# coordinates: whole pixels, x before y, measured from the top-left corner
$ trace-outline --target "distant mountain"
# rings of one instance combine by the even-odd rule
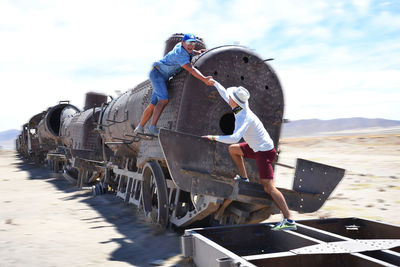
[[[365,131],[366,129],[379,128],[385,129],[386,128],[400,127],[400,121],[381,119],[370,119],[357,117],[355,118],[346,118],[327,120],[312,119],[304,120],[295,120],[283,124],[281,137],[286,137],[318,136],[329,135],[335,132],[353,131],[358,132]],[[19,130],[12,129],[6,131],[0,132],[0,147],[7,149],[11,149],[15,147],[15,140],[20,133]]]
[[[15,140],[20,133],[20,131],[19,130],[11,129],[13,130],[9,130],[1,132],[0,133],[0,149],[11,149],[15,148]]]
[[[20,133],[20,131],[19,130],[11,129],[13,130],[9,130],[1,132],[0,133],[0,141],[7,141],[11,139],[15,139]]]
[[[331,132],[336,132],[372,128],[383,128],[400,127],[400,121],[381,119],[371,119],[355,117],[356,118],[346,118],[327,120],[311,119],[305,120],[301,120],[289,121],[288,123],[284,123],[282,129],[282,137],[292,137],[307,136],[322,135]]]

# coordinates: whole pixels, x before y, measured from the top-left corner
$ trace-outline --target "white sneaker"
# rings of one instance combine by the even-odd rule
[[[154,126],[150,126],[148,129],[148,133],[155,136],[158,136],[159,132],[158,128]]]
[[[134,130],[134,133],[136,134],[140,133],[138,134],[144,134],[144,128],[142,126],[138,125]]]
[[[270,229],[274,231],[287,230],[297,230],[296,222],[294,221],[290,222],[286,219],[283,219],[283,221],[278,223]]]
[[[234,177],[234,181],[236,181],[249,182],[249,179],[248,178],[244,178],[239,175],[237,175]]]

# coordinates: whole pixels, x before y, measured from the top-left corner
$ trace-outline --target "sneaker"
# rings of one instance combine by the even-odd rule
[[[234,177],[234,181],[236,181],[249,182],[249,179],[248,178],[244,178],[239,175],[237,175]]]
[[[283,220],[283,221],[277,224],[270,229],[274,231],[285,230],[297,230],[296,222],[294,221],[290,222],[286,219]]]
[[[138,125],[134,130],[134,133],[137,134],[144,134],[144,130],[143,126]]]
[[[158,136],[159,132],[158,128],[155,126],[151,125],[148,129],[148,133],[155,136]]]

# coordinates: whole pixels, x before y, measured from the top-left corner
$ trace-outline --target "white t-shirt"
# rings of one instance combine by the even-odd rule
[[[236,114],[234,114],[235,118],[235,127],[234,131],[232,135],[226,135],[216,136],[216,141],[229,144],[238,143],[243,136],[243,138],[253,150],[254,152],[261,151],[268,151],[273,149],[274,145],[273,141],[270,137],[259,118],[251,111],[247,103],[245,108],[244,108]],[[226,90],[222,85],[217,82],[213,85],[216,87],[219,93],[224,100],[229,104],[229,97]]]

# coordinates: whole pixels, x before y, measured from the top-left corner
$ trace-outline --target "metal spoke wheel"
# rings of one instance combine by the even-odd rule
[[[165,178],[162,170],[160,166],[157,162],[153,161],[149,161],[143,169],[142,192],[143,209],[146,217],[151,220],[151,222],[159,225],[166,228],[168,221],[168,207],[167,188]]]

